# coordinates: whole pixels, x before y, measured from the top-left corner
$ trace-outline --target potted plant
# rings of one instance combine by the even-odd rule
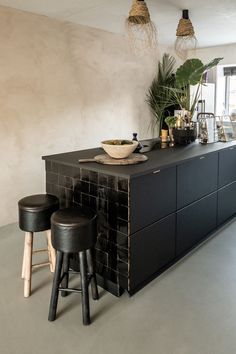
[[[207,64],[204,65],[199,59],[188,59],[179,67],[174,74],[175,59],[170,54],[164,54],[162,61],[158,63],[158,70],[149,90],[147,97],[147,101],[150,106],[156,121],[159,125],[159,131],[161,129],[165,115],[171,107],[176,106],[180,108],[183,112],[183,117],[189,125],[200,95],[200,88],[203,84],[203,75],[205,71],[210,69],[217,65],[223,58],[216,58]],[[198,85],[194,96],[191,98],[190,91],[190,86]],[[193,140],[193,136],[187,140],[188,142]]]

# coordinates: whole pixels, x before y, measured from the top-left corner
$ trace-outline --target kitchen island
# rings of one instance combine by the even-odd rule
[[[119,297],[125,289],[132,295],[150,281],[182,257],[207,237],[218,227],[234,215],[236,211],[236,141],[226,143],[218,143],[203,145],[196,142],[185,146],[166,149],[157,149],[147,153],[148,161],[138,165],[116,166],[103,165],[93,162],[79,164],[78,159],[91,158],[102,153],[100,148],[65,153],[43,157],[46,164],[46,191],[59,197],[62,208],[74,205],[86,205],[97,211],[98,217],[98,240],[96,246],[96,268],[99,284]]]

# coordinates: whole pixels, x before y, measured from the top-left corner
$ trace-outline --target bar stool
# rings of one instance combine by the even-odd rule
[[[97,226],[96,222],[97,218],[96,214],[89,208],[74,207],[70,208],[62,209],[53,214],[51,218],[52,244],[57,251],[56,260],[56,265],[52,288],[51,297],[48,320],[53,322],[56,318],[59,291],[62,291],[61,295],[64,296],[69,292],[81,293],[82,297],[82,303],[83,325],[90,325],[90,317],[89,298],[88,287],[90,282],[91,284],[92,296],[94,300],[98,300],[98,292],[92,252],[96,242],[97,236]],[[69,269],[69,255],[77,253],[79,256],[80,272],[74,272]],[[77,289],[68,287],[69,281],[69,274],[72,273],[80,273],[81,283],[81,288]]]
[[[19,218],[19,226],[21,230],[25,231],[25,237],[24,252],[22,270],[22,277],[24,280],[24,297],[29,297],[31,293],[31,289],[32,269],[38,267],[49,265],[52,273],[55,268],[55,251],[52,246],[51,241],[51,234],[50,227],[51,229],[50,218],[52,213],[59,209],[59,199],[53,195],[47,194],[29,195],[18,202]],[[41,249],[33,250],[33,237],[35,232],[39,232],[42,231],[47,231],[47,249]],[[32,256],[36,253],[47,252],[48,252],[49,262],[44,262],[32,265]]]

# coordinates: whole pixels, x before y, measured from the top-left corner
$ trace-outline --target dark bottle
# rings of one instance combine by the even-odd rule
[[[141,143],[142,142],[139,142],[137,147],[134,152],[135,153],[139,153],[143,146]],[[138,141],[137,137],[137,133],[133,133],[133,139],[131,140],[135,141]]]

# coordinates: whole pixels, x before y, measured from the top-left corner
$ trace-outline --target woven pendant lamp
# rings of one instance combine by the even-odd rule
[[[182,59],[186,59],[187,53],[187,51],[191,49],[195,49],[197,45],[197,37],[196,39],[194,28],[190,19],[189,18],[189,11],[187,10],[183,10],[182,15],[182,17],[179,22],[176,32],[175,50],[177,55]]]
[[[128,18],[126,20],[126,26],[129,40],[131,47],[136,53],[143,50],[150,49],[154,49],[157,45],[157,35],[156,28],[154,24],[151,20],[149,11],[146,2],[143,0],[133,0],[133,2],[129,14]]]

